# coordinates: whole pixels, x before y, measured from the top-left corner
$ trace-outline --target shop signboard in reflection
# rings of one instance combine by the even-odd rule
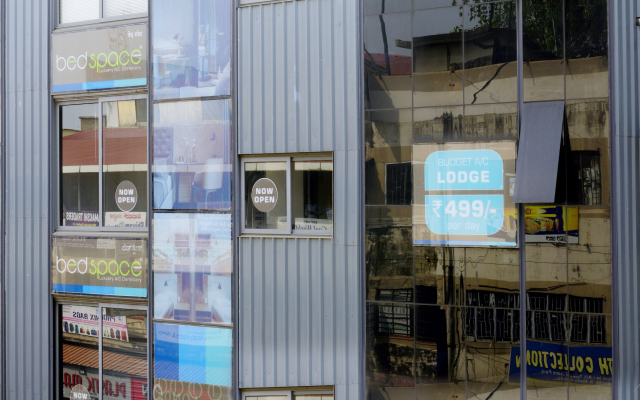
[[[123,399],[140,400],[148,400],[147,380],[142,378],[126,377],[117,376],[106,373],[104,374],[103,395],[103,400],[119,400]],[[79,385],[84,385],[93,399],[99,396],[100,381],[97,369],[90,371],[84,366],[81,368],[75,368],[63,367],[62,381],[63,398],[68,398],[74,386]]]
[[[570,383],[590,385],[610,385],[612,381],[612,348],[597,346],[569,346],[555,343],[527,340],[527,378],[541,381],[566,383],[568,377]],[[519,346],[512,346],[510,357],[510,382],[519,383],[520,367],[522,360]]]
[[[94,337],[98,337],[100,330],[99,309],[95,307],[78,306],[70,305],[63,305],[62,328],[63,332],[77,335],[85,335]],[[111,316],[103,315],[102,320],[102,331],[103,337],[128,342],[129,335],[127,328],[126,317],[122,316]]]
[[[155,317],[182,321],[231,323],[231,283],[232,263],[231,214],[202,214],[154,213],[154,235],[153,252]]]
[[[101,89],[109,89],[139,86],[145,86],[147,82],[147,28],[146,24],[57,34],[52,35],[51,52],[52,89],[53,93]]]
[[[579,241],[579,212],[578,207],[552,206],[527,206],[525,209],[525,237],[526,242],[537,243],[566,243],[577,244]]]
[[[63,217],[63,226],[95,227],[97,227],[99,223],[99,213],[96,211],[65,211]]]
[[[54,292],[69,293],[143,297],[147,295],[148,259],[147,254],[147,239],[139,238],[109,238],[61,236],[54,236],[52,240],[52,283]]]
[[[485,246],[516,247],[516,208],[512,198],[512,181],[515,176],[515,159],[516,151],[514,142],[492,142],[490,143],[474,143],[422,144],[413,146],[414,201],[413,212],[414,245],[472,246]]]

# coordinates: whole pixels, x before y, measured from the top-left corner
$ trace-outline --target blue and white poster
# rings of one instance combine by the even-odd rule
[[[413,219],[415,245],[515,247],[517,214],[515,205],[512,200],[515,177],[515,166],[516,148],[514,142],[495,142],[491,143],[460,143],[413,145],[414,202]]]
[[[593,385],[611,384],[612,378],[612,348],[603,346],[569,346],[555,343],[527,340],[527,353],[526,358],[528,379],[547,382],[559,382],[564,383],[568,381],[578,384]],[[522,361],[519,346],[512,346],[510,357],[510,381],[515,383],[519,382],[520,368]]]

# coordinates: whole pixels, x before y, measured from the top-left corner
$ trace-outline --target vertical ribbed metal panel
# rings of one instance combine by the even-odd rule
[[[614,350],[614,391],[617,399],[640,399],[640,367],[638,363],[640,359],[639,327],[640,315],[639,277],[640,221],[639,131],[638,64],[640,55],[638,39],[639,28],[635,26],[635,17],[638,16],[639,0],[612,0],[610,22],[611,20],[612,73],[612,110],[613,134],[612,138],[614,181],[613,190],[614,268],[614,326],[616,338]]]
[[[49,187],[49,111],[48,76],[48,2],[44,0],[5,0],[5,12],[3,24],[5,31],[5,57],[4,105],[6,152],[6,181],[4,186],[6,201],[4,212],[6,234],[5,261],[5,324],[6,386],[6,399],[49,399],[50,337],[53,329],[50,325],[49,300],[49,222],[48,207],[50,194]]]
[[[304,0],[238,8],[238,150],[240,154],[262,154],[331,151],[334,155],[334,235],[333,239],[239,238],[239,384],[241,388],[250,388],[335,385],[337,400],[362,398],[364,384],[362,344],[364,332],[363,326],[361,238],[362,223],[361,183],[362,155],[360,85],[360,31],[358,2],[351,0]]]

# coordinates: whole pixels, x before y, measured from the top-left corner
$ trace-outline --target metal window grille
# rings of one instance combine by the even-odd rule
[[[412,205],[412,191],[413,187],[412,178],[412,167],[411,162],[406,162],[402,163],[398,163],[386,164],[386,204],[391,205]]]

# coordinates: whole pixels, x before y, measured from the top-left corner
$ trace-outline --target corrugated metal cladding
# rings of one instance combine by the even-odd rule
[[[639,99],[638,61],[640,56],[639,41],[640,28],[635,25],[635,18],[640,15],[640,0],[613,0],[611,6],[611,14],[610,18],[613,56],[612,85],[612,120],[614,125],[612,141],[614,170],[615,171],[613,191],[614,195],[613,221],[616,258],[614,296],[617,327],[617,349],[614,349],[615,371],[615,391],[617,399],[640,399],[640,366],[638,362],[640,358],[640,276],[639,272],[640,226],[640,196]]]
[[[330,151],[334,154],[334,239],[244,238],[239,239],[240,298],[239,343],[239,387],[248,388],[336,385],[336,400],[363,398],[363,312],[361,244],[361,186],[362,152],[360,86],[360,20],[357,0],[304,0],[238,8],[238,81],[238,149],[240,154],[288,153]]]
[[[6,399],[49,399],[50,338],[53,328],[50,323],[49,300],[49,212],[49,116],[48,71],[49,3],[45,0],[5,0],[5,14],[2,23],[5,30],[5,80],[3,84],[6,104],[4,106],[6,150],[5,221],[5,274],[3,278],[6,291],[4,307],[6,314],[5,326],[6,384]]]

